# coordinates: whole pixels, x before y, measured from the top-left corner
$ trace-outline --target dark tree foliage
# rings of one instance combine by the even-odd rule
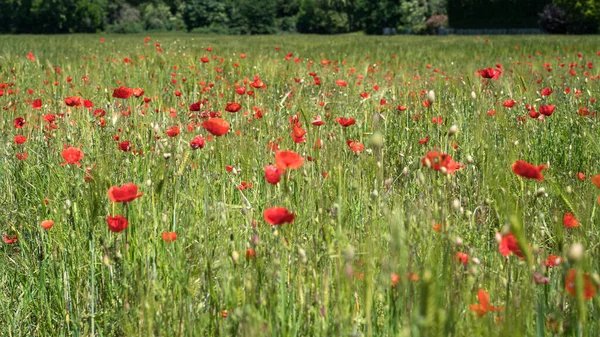
[[[389,31],[409,32],[419,34],[434,34],[447,23],[451,28],[541,28],[550,33],[596,33],[600,24],[600,0],[0,0],[0,33],[45,33],[49,34],[78,32],[89,33],[104,31],[116,33],[133,33],[145,31],[163,31],[186,30],[197,33],[232,34],[259,34],[290,33],[333,34],[362,31],[368,34],[382,34],[387,27]]]

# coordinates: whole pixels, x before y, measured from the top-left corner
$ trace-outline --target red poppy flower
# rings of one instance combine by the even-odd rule
[[[35,99],[32,103],[32,108],[35,109],[41,109],[42,105],[42,100],[40,99]]]
[[[577,178],[580,180],[584,180],[586,177],[584,173],[580,172],[577,173]]]
[[[321,118],[320,116],[315,116],[313,121],[310,123],[315,126],[320,126],[325,124],[325,123]]]
[[[66,97],[65,99],[65,103],[67,106],[74,107],[79,107],[83,105],[83,102],[81,97],[77,96],[73,96],[71,97]]]
[[[114,186],[110,187],[107,193],[109,198],[113,202],[130,202],[142,196],[143,193],[138,194],[138,185],[131,183],[126,183],[120,187],[118,186]]]
[[[461,252],[457,252],[455,256],[456,261],[458,261],[462,263],[463,264],[467,264],[469,259],[469,255],[465,253]]]
[[[422,145],[427,144],[428,140],[429,142],[429,138],[428,134],[425,138],[421,139],[418,140],[418,143]]]
[[[264,167],[266,181],[271,184],[275,184],[279,183],[281,179],[281,175],[282,175],[284,171],[276,166],[272,165],[269,165]]]
[[[551,268],[560,265],[562,261],[562,257],[560,256],[553,255],[549,255],[545,263],[545,265],[547,268]]]
[[[139,88],[133,88],[132,91],[133,91],[133,95],[138,98],[143,95],[144,95],[145,91],[143,89]]]
[[[522,177],[531,179],[535,179],[541,181],[545,180],[540,172],[548,167],[544,164],[537,166],[537,167],[527,162],[521,160],[517,160],[512,166],[512,171],[516,174]]]
[[[12,244],[18,242],[18,236],[16,235],[13,236],[5,235],[4,234],[3,239],[4,243],[7,244]]]
[[[451,156],[446,154],[440,153],[436,151],[428,152],[426,156],[422,158],[422,165],[431,167],[434,171],[439,171],[443,168],[445,169],[446,173],[451,174],[455,173],[458,170],[465,167],[465,165],[454,161]]]
[[[118,144],[119,149],[122,151],[126,152],[131,151],[132,147],[130,141],[123,141]]]
[[[129,225],[128,220],[124,217],[118,215],[114,217],[108,216],[107,217],[107,223],[111,232],[116,232],[114,233],[120,232],[126,229]]]
[[[396,108],[397,111],[403,111],[407,110],[407,107],[402,105],[398,106]]]
[[[512,100],[506,100],[503,104],[504,107],[511,108],[515,105],[516,105],[516,101],[515,101],[511,99]]]
[[[229,131],[230,124],[226,121],[220,118],[210,118],[206,121],[205,121],[201,124],[204,129],[205,129],[212,134],[216,136],[222,136],[228,133]]]
[[[62,166],[67,164],[72,165],[77,165],[79,168],[81,165],[80,160],[84,158],[84,154],[80,149],[73,147],[69,147],[62,151],[62,156],[65,161],[60,165]]]
[[[26,142],[27,140],[25,136],[21,135],[18,135],[14,137],[14,142],[17,144],[22,144]]]
[[[25,119],[21,117],[17,117],[14,121],[14,125],[16,129],[22,129],[23,127],[26,123]]]
[[[162,239],[166,242],[174,242],[177,238],[177,234],[174,232],[166,232],[162,233]]]
[[[295,152],[290,150],[291,151],[276,151],[275,156],[276,166],[282,170],[289,169],[297,169],[301,167],[304,161],[304,158]]]
[[[336,80],[336,85],[340,86],[341,87],[347,87],[348,84],[347,81],[343,80],[339,79],[341,80]]]
[[[198,149],[202,149],[205,145],[205,139],[201,136],[196,136],[190,143],[190,147],[195,150]]]
[[[225,109],[226,111],[234,113],[239,111],[241,109],[241,105],[238,103],[227,103]]]
[[[248,248],[245,253],[246,260],[247,259],[253,259],[256,255],[256,253],[254,249],[252,248]]]
[[[338,124],[344,127],[347,127],[355,124],[356,123],[355,119],[354,119],[350,117],[346,118],[347,117],[339,117],[334,119],[338,122]]]
[[[347,144],[354,153],[361,153],[364,149],[364,145],[359,142],[355,140],[346,140]]]
[[[167,136],[172,137],[174,137],[180,134],[180,130],[179,126],[171,126],[166,132]]]
[[[499,245],[499,250],[502,255],[508,256],[513,253],[523,260],[524,256],[522,252],[517,240],[512,233],[510,233],[504,236],[503,236]]]
[[[53,220],[45,220],[41,222],[41,227],[46,230],[47,230],[51,229],[54,225],[55,224]]]
[[[471,304],[470,307],[471,311],[475,312],[479,317],[483,317],[489,312],[501,311],[504,310],[504,307],[495,307],[490,304],[490,298],[488,293],[484,290],[480,289],[477,296],[479,303],[477,304]]]
[[[491,79],[498,79],[502,72],[496,69],[492,68],[488,68],[477,71],[482,78]]]
[[[285,223],[293,223],[295,217],[294,213],[289,212],[286,208],[282,207],[273,207],[265,210],[263,214],[265,221],[271,225],[281,225]]]
[[[555,109],[555,106],[553,105],[545,105],[539,107],[539,112],[543,115],[547,116],[551,116]]]
[[[575,217],[572,213],[565,213],[563,219],[563,225],[568,228],[572,228],[580,226],[579,225],[579,223]]]
[[[93,102],[88,100],[84,100],[83,102],[83,106],[87,108],[92,108],[94,106]]]
[[[305,141],[307,139],[303,137],[307,132],[307,131],[296,125],[294,125],[293,130],[291,134],[292,138],[295,143],[301,143]]]
[[[439,125],[441,125],[443,122],[443,118],[439,116],[435,117],[432,118],[432,123]]]
[[[572,296],[576,296],[576,279],[577,271],[574,269],[570,269],[565,280],[565,290]],[[592,282],[589,274],[585,273],[583,276],[584,288],[583,286],[584,299],[587,300],[593,298],[596,292],[596,287]]]
[[[112,97],[116,98],[125,99],[126,99],[132,96],[134,93],[133,89],[122,86],[120,88],[114,89]]]
[[[550,88],[545,88],[541,90],[541,92],[542,96],[546,97],[550,95],[554,91]]]
[[[591,178],[592,183],[597,187],[600,188],[600,174],[599,174],[595,175],[595,176]]]

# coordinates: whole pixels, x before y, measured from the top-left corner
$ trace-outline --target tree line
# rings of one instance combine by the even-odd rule
[[[201,33],[228,34],[260,34],[293,33],[333,34],[362,31],[368,34],[381,34],[385,31],[390,32],[421,34],[434,34],[441,28],[541,28],[550,33],[596,33],[600,24],[600,0],[259,0],[0,0],[0,33],[91,33],[105,31],[113,33],[137,33],[147,31],[187,31]]]

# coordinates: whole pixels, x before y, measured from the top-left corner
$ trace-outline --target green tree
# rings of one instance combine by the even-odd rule
[[[567,31],[571,33],[594,33],[598,31],[600,20],[600,0],[554,0],[554,4],[566,12],[568,20],[568,27]]]

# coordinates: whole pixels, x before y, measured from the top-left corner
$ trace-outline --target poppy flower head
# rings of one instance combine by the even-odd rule
[[[347,127],[355,124],[356,122],[354,118],[348,117],[338,117],[334,119],[338,122],[339,125],[343,127]]]
[[[197,136],[191,141],[190,142],[190,147],[195,150],[198,149],[202,149],[205,145],[205,139],[201,136]]]
[[[427,155],[421,159],[422,165],[430,167],[435,171],[439,171],[443,169],[449,174],[455,173],[456,171],[465,167],[465,165],[454,161],[450,155],[441,153],[436,151],[432,151],[427,153]]]
[[[561,256],[553,255],[549,255],[545,262],[545,266],[548,268],[550,268],[555,267],[560,265],[562,261],[562,257]]]
[[[480,289],[477,296],[479,303],[475,304],[471,304],[470,307],[471,311],[475,312],[479,317],[483,317],[489,312],[501,311],[504,310],[504,307],[495,307],[490,304],[490,298],[488,293],[484,290]]]
[[[289,212],[286,208],[282,207],[272,207],[265,210],[263,214],[265,221],[271,225],[282,225],[286,223],[293,223],[295,218],[294,213]]]
[[[174,232],[163,232],[161,236],[164,241],[170,243],[170,242],[174,242],[177,238],[177,234]]]
[[[594,297],[596,292],[596,288],[591,279],[590,274],[586,273],[582,275],[583,277],[583,284],[584,282],[583,291],[584,299],[588,300]],[[573,269],[570,269],[566,277],[565,282],[565,289],[571,296],[575,297],[577,292],[576,289],[576,284],[577,270]]]
[[[115,233],[120,232],[126,229],[129,225],[128,221],[125,217],[118,215],[114,217],[110,216],[107,216],[107,223],[110,231]]]
[[[295,152],[290,150],[288,151],[276,151],[275,156],[276,166],[282,170],[289,169],[299,169],[302,165],[304,161],[304,158]]]
[[[266,181],[271,184],[277,184],[279,183],[281,179],[281,175],[282,175],[284,171],[278,167],[273,165],[269,165],[264,167]]]
[[[347,140],[347,144],[354,153],[361,153],[364,149],[364,145],[359,142],[355,140]]]
[[[241,105],[238,103],[227,103],[225,109],[226,111],[234,113],[239,111],[241,109]]]
[[[65,161],[60,166],[68,164],[71,165],[76,165],[79,167],[81,166],[80,159],[81,161],[84,157],[84,153],[79,149],[74,147],[68,147],[62,152],[62,156]]]
[[[543,165],[535,166],[522,160],[517,160],[512,166],[512,171],[516,174],[522,177],[530,179],[535,179],[540,181],[544,181],[541,171],[547,168],[547,166],[542,164]]]
[[[167,129],[166,133],[168,137],[175,137],[180,134],[180,130],[179,126],[173,126],[168,129]]]
[[[213,135],[216,136],[222,136],[228,133],[229,132],[230,124],[226,121],[220,118],[209,118],[209,119],[205,121],[201,124],[203,128]]]
[[[41,227],[46,230],[47,230],[51,229],[54,225],[55,224],[53,220],[45,220],[41,222]]]
[[[66,105],[72,107],[81,107],[83,104],[83,100],[81,97],[77,96],[72,96],[70,97],[66,97],[65,100],[64,99]]]
[[[130,97],[134,94],[134,90],[133,89],[122,86],[120,88],[114,89],[112,97],[116,98],[125,99],[129,98]]]
[[[555,109],[555,106],[553,105],[544,105],[539,107],[539,113],[545,116],[551,116],[553,113]]]
[[[17,117],[13,122],[16,129],[22,129],[23,127],[26,123],[25,119],[21,117]]]
[[[502,255],[509,256],[512,252],[521,259],[525,258],[521,249],[515,236],[511,233],[508,234],[503,236],[500,242],[499,246],[499,250]]]
[[[120,187],[118,186],[114,186],[110,187],[107,193],[110,200],[115,203],[122,202],[127,203],[125,202],[130,202],[142,196],[143,192],[138,194],[138,185],[131,183],[126,183]]]
[[[8,235],[4,235],[3,238],[4,243],[7,244],[12,244],[18,242],[18,236],[16,235],[12,236]]]
[[[572,228],[580,226],[578,221],[572,213],[565,213],[563,219],[563,225],[568,228]]]
[[[496,69],[492,68],[485,68],[487,69],[482,69],[478,71],[479,75],[483,78],[490,79],[498,79],[502,72]]]

